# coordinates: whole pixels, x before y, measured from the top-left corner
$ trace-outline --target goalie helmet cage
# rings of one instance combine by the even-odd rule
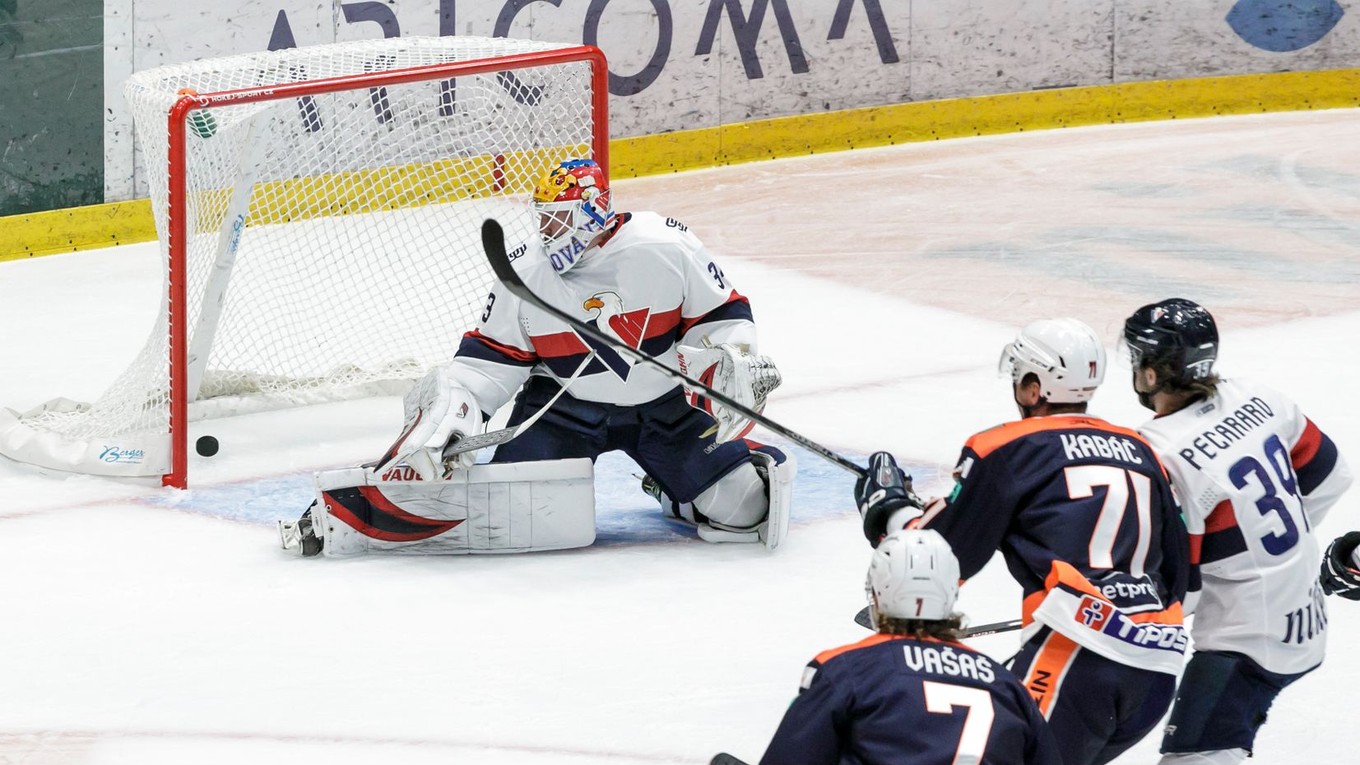
[[[302,404],[401,392],[432,365],[448,360],[484,309],[493,276],[480,250],[480,226],[488,216],[508,221],[526,238],[536,233],[527,203],[535,179],[566,157],[591,157],[608,172],[607,67],[600,49],[502,38],[410,37],[315,46],[201,61],[138,72],[125,85],[143,158],[147,174],[166,273],[164,300],[151,338],[126,371],[91,405],[58,398],[22,415],[0,407],[0,452],[14,459],[69,471],[121,476],[161,476],[163,485],[187,486],[188,422]]]

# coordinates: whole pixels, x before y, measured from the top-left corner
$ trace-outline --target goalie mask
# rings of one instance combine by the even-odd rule
[[[1023,328],[1014,341],[1003,348],[998,367],[1000,375],[1011,378],[1013,385],[1019,385],[1028,374],[1034,374],[1039,380],[1042,398],[1051,403],[1069,404],[1089,401],[1103,380],[1106,364],[1106,353],[1101,341],[1090,327],[1077,319],[1065,318],[1035,321]]]
[[[537,214],[539,231],[547,254],[556,272],[564,273],[576,264],[591,242],[613,220],[608,183],[600,166],[591,159],[577,159],[562,162],[539,180],[534,190],[532,205]]]
[[[935,530],[908,529],[887,537],[875,548],[867,576],[866,587],[872,624],[877,625],[879,616],[896,619],[937,621],[949,618],[952,614],[959,589],[959,564],[947,541]]]

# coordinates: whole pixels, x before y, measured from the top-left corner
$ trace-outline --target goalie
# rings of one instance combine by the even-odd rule
[[[623,450],[648,474],[642,484],[672,519],[694,526],[702,539],[715,542],[759,542],[774,550],[786,532],[794,465],[779,449],[742,440],[752,424],[743,416],[680,386],[658,369],[632,363],[613,348],[578,335],[564,321],[523,302],[498,283],[492,290],[477,327],[465,334],[453,360],[430,371],[404,398],[405,426],[399,439],[375,466],[319,474],[318,498],[297,522],[279,524],[284,546],[310,554],[345,555],[375,550],[445,554],[519,552],[586,546],[595,540],[592,462],[605,451]],[[613,213],[606,177],[595,161],[580,159],[561,162],[539,181],[532,196],[541,236],[510,251],[527,286],[554,305],[574,312],[616,341],[654,356],[758,412],[781,378],[772,361],[756,352],[756,332],[749,303],[731,284],[709,251],[682,223],[651,212]],[[490,416],[514,396],[506,439],[487,465],[475,465],[475,445]]]

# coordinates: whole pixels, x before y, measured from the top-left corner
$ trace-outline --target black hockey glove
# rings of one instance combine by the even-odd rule
[[[891,454],[884,452],[875,452],[869,459],[867,474],[858,480],[855,487],[855,497],[862,519],[865,536],[874,548],[887,534],[887,524],[894,511],[906,507],[923,508],[923,504],[912,491],[911,478],[902,471]]]
[[[1352,531],[1334,540],[1327,549],[1321,567],[1320,582],[1326,594],[1335,595],[1352,600],[1360,600],[1360,572],[1354,567],[1352,556],[1360,542],[1360,531]]]

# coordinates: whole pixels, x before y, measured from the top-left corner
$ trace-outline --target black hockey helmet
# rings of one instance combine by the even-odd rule
[[[1170,382],[1182,385],[1211,377],[1218,347],[1219,337],[1213,317],[1205,308],[1188,299],[1172,298],[1138,308],[1125,322],[1122,345],[1126,346],[1132,368],[1137,369],[1166,364],[1177,377]]]

